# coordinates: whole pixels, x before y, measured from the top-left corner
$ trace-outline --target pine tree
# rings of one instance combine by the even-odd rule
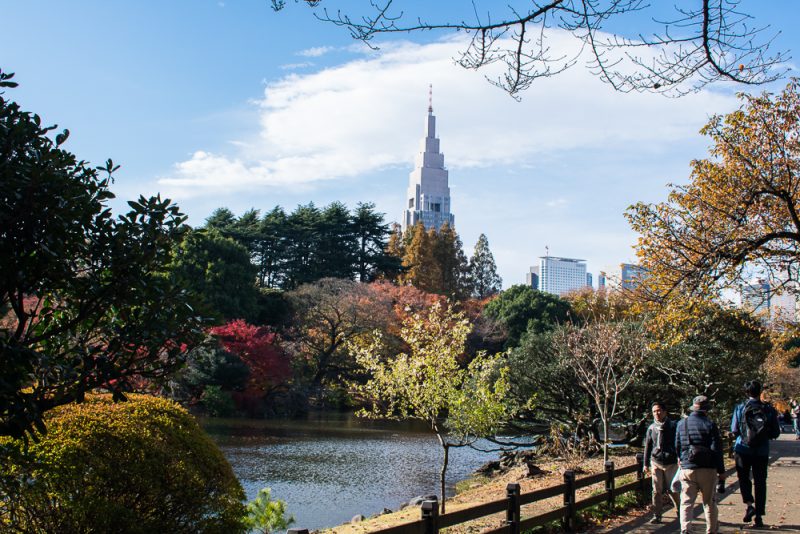
[[[384,223],[384,214],[373,211],[376,206],[372,203],[358,203],[352,218],[353,233],[357,242],[357,248],[355,262],[355,270],[359,281],[366,282],[374,280],[380,274],[387,270],[398,271],[400,255],[396,260],[386,256],[391,255],[387,248],[387,236],[391,235],[388,225]]]
[[[489,248],[489,244],[485,234],[481,234],[475,246],[474,251],[469,263],[469,270],[473,294],[477,298],[482,299],[498,293],[501,289],[502,281],[496,270],[496,265],[492,254]]]
[[[287,250],[287,216],[282,207],[276,206],[272,210],[264,215],[260,222],[257,252],[258,279],[260,286],[273,288],[281,286],[285,278],[285,266]]]

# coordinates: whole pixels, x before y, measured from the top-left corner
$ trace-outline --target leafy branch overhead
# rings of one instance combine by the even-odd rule
[[[470,39],[455,62],[467,69],[481,69],[493,64],[501,65],[501,74],[486,78],[516,98],[538,79],[558,75],[582,61],[602,80],[621,92],[651,91],[675,96],[698,90],[711,82],[728,81],[751,85],[776,81],[787,71],[784,62],[790,58],[785,51],[772,52],[771,46],[776,34],[767,26],[759,26],[750,15],[739,9],[739,0],[696,0],[676,4],[667,16],[661,16],[663,5],[643,0],[560,0],[516,2],[481,6],[479,0],[473,0],[469,19],[457,14],[436,18],[404,10],[402,0],[373,0],[363,13],[349,6],[338,9],[334,0],[304,0],[305,4],[313,8],[318,19],[347,29],[353,38],[377,49],[376,37],[387,34],[427,31],[456,31],[466,33]],[[560,35],[568,35],[577,40],[576,51],[566,53],[557,40]],[[616,35],[611,28],[636,28],[629,36]],[[276,11],[285,8],[285,0],[269,0]]]

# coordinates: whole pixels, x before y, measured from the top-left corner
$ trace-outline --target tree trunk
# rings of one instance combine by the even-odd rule
[[[604,400],[602,418],[604,431],[603,438],[603,446],[604,462],[608,460],[608,444],[609,440],[608,431],[608,401],[607,396]]]
[[[449,454],[449,445],[444,442],[440,436],[440,441],[442,444],[444,453],[441,471],[440,476],[440,492],[441,496],[440,500],[441,504],[441,508],[440,513],[443,514],[445,513],[445,507],[446,497],[445,493],[446,479],[446,471],[448,466]]]

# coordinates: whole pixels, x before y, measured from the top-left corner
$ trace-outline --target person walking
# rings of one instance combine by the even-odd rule
[[[689,534],[693,508],[698,492],[702,495],[707,534],[718,534],[718,510],[715,497],[717,482],[725,480],[722,446],[719,430],[716,424],[706,416],[712,405],[706,396],[698,396],[693,399],[690,415],[677,425],[675,444],[679,460],[681,488],[680,507],[680,521],[682,534]]]
[[[800,404],[796,399],[792,399],[790,403],[791,409],[791,413],[793,428],[796,437],[795,438],[796,440],[800,440]]]
[[[775,409],[767,403],[761,401],[762,384],[754,379],[746,383],[744,389],[748,398],[734,409],[731,425],[731,432],[735,435],[734,454],[737,475],[743,502],[746,506],[743,522],[748,523],[752,520],[755,527],[762,527],[765,513],[769,451],[769,440],[779,437],[780,430]]]
[[[676,423],[668,417],[666,406],[662,402],[656,401],[652,405],[653,422],[647,430],[644,445],[644,470],[646,475],[649,471],[652,475],[652,493],[653,517],[650,521],[653,525],[662,523],[663,494],[668,495],[674,504],[676,511],[679,511],[678,494],[670,491],[670,485],[678,469],[675,443]]]

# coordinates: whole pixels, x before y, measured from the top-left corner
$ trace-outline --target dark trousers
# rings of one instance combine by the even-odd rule
[[[735,460],[737,475],[739,481],[742,498],[744,503],[755,503],[756,515],[761,516],[765,515],[766,493],[766,487],[768,464],[768,456],[760,456],[735,453]],[[753,496],[753,485],[755,492],[755,499]],[[752,484],[751,481],[751,470],[752,472]]]

